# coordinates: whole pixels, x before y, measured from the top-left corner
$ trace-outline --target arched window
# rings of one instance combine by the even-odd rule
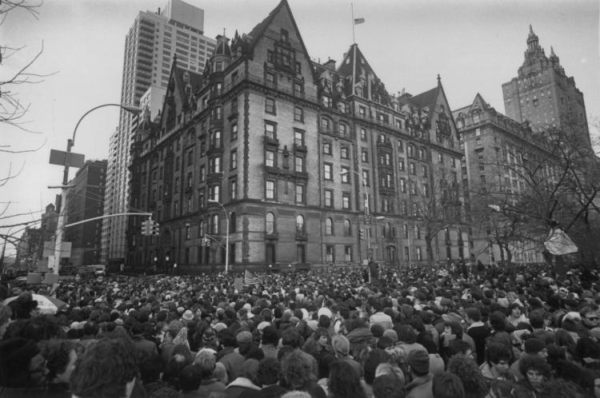
[[[305,221],[303,216],[301,215],[297,215],[296,220],[296,233],[301,235],[305,234]]]
[[[269,235],[273,234],[275,231],[275,217],[273,213],[269,212],[266,215],[266,233]]]
[[[325,233],[327,235],[333,235],[333,222],[331,218],[327,218],[326,221],[325,230],[326,228]]]
[[[351,236],[352,234],[351,224],[349,220],[347,219],[345,219],[344,222],[344,235],[347,236]]]
[[[347,136],[347,132],[348,130],[347,125],[343,123],[339,123],[339,134],[341,137],[345,137]]]

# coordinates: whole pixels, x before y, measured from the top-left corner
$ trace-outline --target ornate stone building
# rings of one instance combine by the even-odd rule
[[[158,119],[140,121],[132,151],[131,206],[151,211],[160,225],[160,236],[141,236],[141,219],[130,219],[128,231],[128,266],[154,266],[163,270],[200,270],[221,269],[227,261],[234,269],[270,267],[274,269],[364,263],[370,258],[396,267],[468,257],[471,252],[467,229],[459,227],[462,207],[460,151],[456,129],[440,78],[434,88],[419,95],[390,95],[356,44],[352,45],[337,68],[333,59],[320,65],[311,61],[287,1],[283,1],[248,34],[217,38],[217,45],[202,76],[173,66],[162,111]],[[451,208],[456,220],[452,225],[441,216],[427,223],[427,208],[443,213]]]

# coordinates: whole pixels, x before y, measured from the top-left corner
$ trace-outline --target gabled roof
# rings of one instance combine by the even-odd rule
[[[431,110],[433,108],[432,105],[435,104],[438,94],[439,86],[434,88],[410,98],[408,102],[414,105],[419,108],[423,108],[427,107]]]
[[[478,108],[483,111],[493,109],[484,99],[480,93],[477,93],[472,103],[468,105],[453,111],[453,115],[457,118],[460,113],[467,114],[474,110],[474,109]]]
[[[253,50],[256,45],[265,33],[277,15],[282,11],[288,12],[302,49],[308,60],[311,60],[309,56],[296,22],[287,0],[281,0],[279,4],[272,10],[266,18],[253,28],[247,36],[249,36],[250,44],[250,50]]]
[[[378,96],[381,103],[389,106],[391,102],[391,98],[384,85],[378,77],[356,44],[352,44],[349,51],[345,55],[343,60],[338,69],[338,73],[346,77],[344,89],[346,95],[357,95],[357,88],[362,89],[362,97],[372,100],[374,95]]]
[[[172,65],[166,92],[165,101],[163,101],[161,112],[160,125],[163,126],[163,119],[166,113],[165,111],[169,101],[170,94],[173,93],[173,98],[176,94],[183,107],[185,109],[188,104],[188,99],[193,95],[197,88],[201,87],[202,81],[202,76],[194,72],[181,68],[177,66],[177,57],[174,57]],[[187,94],[185,89],[188,84],[192,88]],[[184,81],[186,73],[189,77],[188,83]]]

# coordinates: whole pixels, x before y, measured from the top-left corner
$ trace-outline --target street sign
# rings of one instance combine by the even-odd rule
[[[81,154],[51,149],[49,163],[54,165],[65,166],[80,168],[84,167],[85,161],[85,155]]]

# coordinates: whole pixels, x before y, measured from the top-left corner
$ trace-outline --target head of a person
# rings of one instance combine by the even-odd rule
[[[490,313],[489,322],[491,327],[497,332],[505,331],[506,329],[506,318],[504,314],[499,311],[494,311],[491,315]]]
[[[241,373],[242,372],[243,377],[249,380],[253,383],[258,385],[259,383],[257,376],[258,376],[259,362],[255,359],[248,359],[243,362]]]
[[[283,375],[288,384],[295,388],[301,388],[312,380],[311,370],[306,367],[301,353],[296,350],[283,357],[282,368]]]
[[[412,325],[400,325],[399,326],[395,328],[397,334],[398,340],[398,341],[403,342],[407,344],[411,344],[415,343],[417,339],[417,335]]]
[[[329,331],[327,329],[320,327],[318,327],[315,331],[313,337],[315,341],[316,342],[322,347],[331,344],[331,340],[329,335]]]
[[[373,382],[373,394],[375,398],[388,398],[392,397],[397,398],[405,398],[404,380],[399,376],[395,373],[387,373],[389,374],[382,375],[375,378]]]
[[[454,356],[448,363],[447,371],[454,374],[459,377],[462,382],[466,395],[475,397],[484,396],[488,393],[488,385],[477,364],[473,359],[462,356]]]
[[[542,384],[548,379],[551,369],[545,359],[536,355],[527,355],[520,359],[519,368],[520,371],[535,390],[540,389]]]
[[[540,329],[544,327],[545,311],[541,309],[539,309],[532,311],[529,315],[529,319],[531,327],[535,329]]]
[[[433,376],[432,385],[432,392],[434,398],[465,398],[465,391],[461,379],[456,375],[452,373],[448,372],[441,372]]]
[[[201,379],[200,372],[201,374],[199,367],[196,365],[186,365],[182,370],[179,376],[179,384],[182,392],[185,393],[197,390],[200,386],[202,378]]]
[[[74,397],[81,398],[94,398],[98,397],[115,398],[127,398],[131,395],[138,372],[138,367],[134,348],[131,342],[124,339],[103,339],[89,346],[86,350],[77,360],[71,376],[70,387]]]
[[[523,313],[522,308],[518,303],[514,302],[508,306],[508,315],[513,317],[516,318],[520,318]]]
[[[46,347],[44,355],[46,359],[46,366],[48,371],[46,378],[52,383],[69,383],[71,375],[75,367],[75,363],[77,359],[77,353],[76,346],[71,340],[57,340],[55,341],[51,341]]]
[[[211,378],[216,366],[216,358],[212,351],[205,349],[198,351],[195,357],[193,364],[197,366],[200,372],[200,377],[204,380]]]
[[[380,349],[375,349],[370,351],[365,359],[363,367],[364,373],[364,380],[368,385],[372,385],[375,378],[375,373],[378,366],[383,363],[387,363],[390,359],[390,355],[384,350]]]
[[[289,328],[282,332],[282,345],[288,345],[295,349],[300,347],[304,344],[304,340],[298,331],[294,328]]]
[[[21,388],[37,386],[42,384],[46,380],[47,369],[45,365],[45,361],[36,342],[32,340],[23,338],[17,337],[6,339],[0,343],[0,386],[4,387]]]
[[[356,375],[351,365],[348,362],[339,360],[334,362],[330,366],[330,372],[327,385],[329,393],[329,397],[333,398],[356,397],[366,397],[365,393],[360,383],[360,375]]]
[[[456,339],[449,342],[447,350],[448,359],[456,355],[461,355],[469,357],[473,357],[472,348],[470,344],[463,340],[456,340]]]
[[[278,344],[279,340],[279,335],[276,329],[272,326],[267,326],[262,330],[261,343],[264,345],[270,345],[275,346]]]
[[[580,313],[583,324],[588,328],[592,328],[600,326],[599,325],[599,318],[598,314],[596,310],[590,306],[585,306],[578,312]]]
[[[350,344],[348,340],[345,336],[341,335],[335,335],[332,339],[332,345],[334,352],[337,356],[345,357],[345,356],[349,355],[350,349]]]
[[[375,371],[375,379],[379,378],[379,377],[392,374],[397,376],[401,381],[403,386],[406,381],[404,372],[397,366],[393,364],[386,362],[387,363],[382,363],[378,365]]]
[[[524,349],[526,354],[533,355],[537,355],[545,358],[548,356],[548,352],[546,348],[546,344],[541,339],[535,338],[530,338],[524,341]]]
[[[486,359],[488,363],[497,373],[501,375],[505,375],[508,371],[510,366],[510,362],[512,358],[512,352],[510,348],[506,344],[495,342],[491,342],[488,346],[486,350]]]
[[[480,322],[482,318],[482,316],[481,311],[477,308],[472,307],[467,309],[466,308],[465,313],[466,319],[472,323],[475,322]]]
[[[416,377],[421,377],[427,375],[429,372],[430,362],[430,358],[427,352],[419,349],[416,349],[409,352],[407,359],[407,364],[411,373]]]
[[[257,376],[258,386],[269,386],[277,384],[279,381],[282,373],[281,366],[278,360],[274,358],[263,358],[259,363]]]

